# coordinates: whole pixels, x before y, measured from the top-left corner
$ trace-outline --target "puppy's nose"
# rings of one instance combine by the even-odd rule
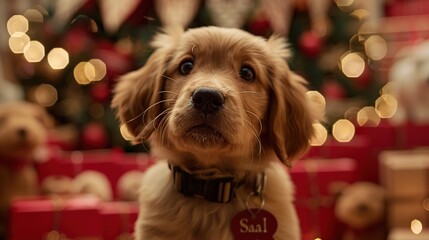
[[[27,135],[27,130],[23,128],[21,128],[17,130],[17,133],[20,138],[25,138]]]
[[[192,96],[192,101],[194,108],[195,108],[206,114],[214,113],[222,107],[224,103],[224,97],[219,91],[212,88],[205,87],[201,87],[201,88],[196,89]]]

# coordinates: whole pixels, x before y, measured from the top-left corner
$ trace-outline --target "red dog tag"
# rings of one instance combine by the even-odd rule
[[[274,240],[273,236],[276,231],[278,226],[277,221],[273,214],[263,209],[248,209],[250,210],[245,210],[238,213],[233,217],[231,224],[231,229],[235,240]]]

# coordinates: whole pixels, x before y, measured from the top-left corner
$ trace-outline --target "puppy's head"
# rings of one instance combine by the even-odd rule
[[[25,160],[31,160],[35,150],[45,142],[47,138],[47,129],[53,126],[53,119],[42,107],[35,104],[24,102],[16,102],[12,103],[7,103],[0,105],[0,157],[17,158]]]
[[[144,67],[121,78],[116,87],[112,105],[117,110],[120,121],[125,124],[137,142],[149,140],[157,153],[172,153],[168,156],[183,156],[187,159],[196,160],[199,164],[214,165],[249,166],[249,160],[252,164],[263,163],[263,155],[273,151],[277,154],[278,158],[286,164],[297,158],[307,149],[313,130],[312,124],[315,119],[309,108],[304,80],[290,71],[286,63],[289,53],[283,39],[274,37],[267,40],[236,29],[228,29],[213,27],[205,27],[186,31],[170,30],[156,36],[152,44],[155,50]]]

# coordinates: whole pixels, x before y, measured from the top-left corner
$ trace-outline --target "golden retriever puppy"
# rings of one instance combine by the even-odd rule
[[[54,123],[53,119],[41,106],[26,102],[14,102],[12,103],[4,103],[0,104],[0,240],[6,231],[6,224],[8,220],[8,215],[10,203],[13,198],[19,196],[29,196],[37,194],[38,190],[36,172],[32,164],[39,157],[41,149],[45,147],[45,143],[48,136],[48,128],[52,127]]]
[[[205,27],[188,30],[170,29],[157,35],[152,42],[155,51],[142,68],[122,77],[117,84],[112,104],[120,120],[134,137],[135,144],[147,140],[151,143],[151,153],[159,159],[164,159],[146,172],[141,186],[140,199],[141,210],[136,225],[136,239],[227,240],[242,237],[246,239],[300,239],[299,223],[293,205],[293,185],[281,162],[289,166],[294,159],[298,158],[307,150],[313,131],[313,124],[316,119],[306,96],[305,81],[289,69],[286,61],[290,54],[283,38],[273,37],[267,40],[240,30],[214,27]],[[251,214],[250,218],[245,217],[246,213]]]

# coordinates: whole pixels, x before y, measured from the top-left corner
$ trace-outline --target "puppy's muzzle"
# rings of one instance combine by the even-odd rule
[[[224,97],[221,92],[215,89],[207,87],[200,87],[195,90],[192,96],[192,103],[194,108],[200,111],[205,115],[217,112],[219,110],[223,107],[225,101]]]

